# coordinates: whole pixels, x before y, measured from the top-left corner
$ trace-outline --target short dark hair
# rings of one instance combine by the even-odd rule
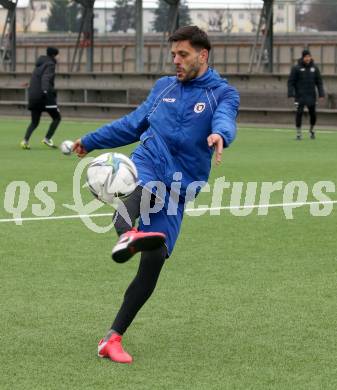
[[[48,47],[46,51],[47,56],[56,56],[60,53],[59,52],[58,48],[54,47]]]
[[[302,52],[302,58],[303,58],[308,55],[312,56],[311,55],[311,54],[309,50],[310,49],[304,49]]]
[[[169,38],[167,41],[171,43],[174,42],[186,40],[189,41],[191,46],[195,49],[205,49],[209,52],[211,49],[211,44],[207,34],[197,26],[186,26],[178,28]]]

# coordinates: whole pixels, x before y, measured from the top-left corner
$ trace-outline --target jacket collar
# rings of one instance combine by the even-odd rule
[[[227,84],[227,81],[221,78],[217,71],[209,67],[207,71],[202,75],[198,77],[183,83],[181,83],[185,86],[197,87],[202,88],[215,88],[219,86],[224,83]]]

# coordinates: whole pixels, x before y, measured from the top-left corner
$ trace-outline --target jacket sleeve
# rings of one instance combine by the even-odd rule
[[[295,97],[296,95],[295,87],[297,79],[297,71],[296,66],[293,66],[290,73],[288,80],[288,97]]]
[[[234,87],[228,86],[224,92],[222,96],[221,100],[218,105],[213,116],[212,123],[212,133],[221,135],[224,141],[224,147],[228,147],[235,138],[237,129],[236,122],[237,117],[240,103],[240,99],[238,91]]]
[[[43,100],[44,104],[46,108],[57,108],[56,95],[56,91],[54,90],[53,81],[55,74],[55,64],[49,63],[48,63],[43,71],[42,75],[41,76],[41,85]]]
[[[315,83],[317,87],[318,91],[319,98],[320,97],[324,97],[325,95],[325,91],[324,91],[322,78],[319,70],[317,66],[316,68],[316,76]]]
[[[103,126],[95,131],[88,134],[81,138],[81,141],[87,152],[89,152],[95,149],[101,149],[114,148],[130,144],[139,141],[141,135],[149,126],[148,118],[155,103],[158,93],[160,81],[164,79],[158,80],[145,101],[135,110],[129,114],[117,120]]]
[[[53,79],[55,75],[55,64],[49,63],[48,63],[45,68],[42,74],[41,79],[41,87],[42,91],[46,91],[49,93],[53,92],[52,78]]]

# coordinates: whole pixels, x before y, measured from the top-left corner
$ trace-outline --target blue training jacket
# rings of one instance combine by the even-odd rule
[[[141,141],[132,155],[132,159],[137,168],[140,182],[143,186],[150,181],[161,181],[170,189],[175,171],[182,173],[180,196],[185,196],[187,187],[191,182],[208,180],[211,164],[213,149],[208,146],[207,137],[212,133],[220,134],[223,138],[225,148],[234,140],[236,133],[236,119],[239,107],[239,95],[236,89],[231,86],[214,70],[210,68],[202,76],[183,83],[175,77],[163,77],[157,81],[146,100],[133,112],[84,136],[81,140],[85,148],[89,152],[95,149],[113,148]]]

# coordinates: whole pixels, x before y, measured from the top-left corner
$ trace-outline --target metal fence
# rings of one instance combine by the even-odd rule
[[[287,74],[290,68],[300,56],[303,48],[309,48],[317,65],[323,74],[337,74],[337,33],[330,33],[298,34],[283,34],[275,35],[274,44],[274,73]],[[57,46],[60,50],[58,65],[58,72],[71,72],[71,61],[75,48],[76,39],[74,35],[59,35],[33,36],[18,36],[16,53],[17,59],[17,72],[31,72],[38,56],[45,53],[46,47],[50,45]],[[136,68],[135,43],[135,35],[119,34],[96,37],[94,56],[94,72],[115,72],[119,73],[130,72],[135,72]],[[240,73],[244,74],[248,72],[250,58],[254,42],[253,34],[246,35],[238,34],[227,35],[223,34],[210,34],[213,47],[210,58],[210,62],[220,73]],[[144,49],[144,72],[157,73],[160,55],[162,34],[150,34],[145,36]],[[79,71],[86,72],[86,57],[84,52]],[[169,50],[166,49],[167,59],[166,72],[172,71],[170,63]]]

